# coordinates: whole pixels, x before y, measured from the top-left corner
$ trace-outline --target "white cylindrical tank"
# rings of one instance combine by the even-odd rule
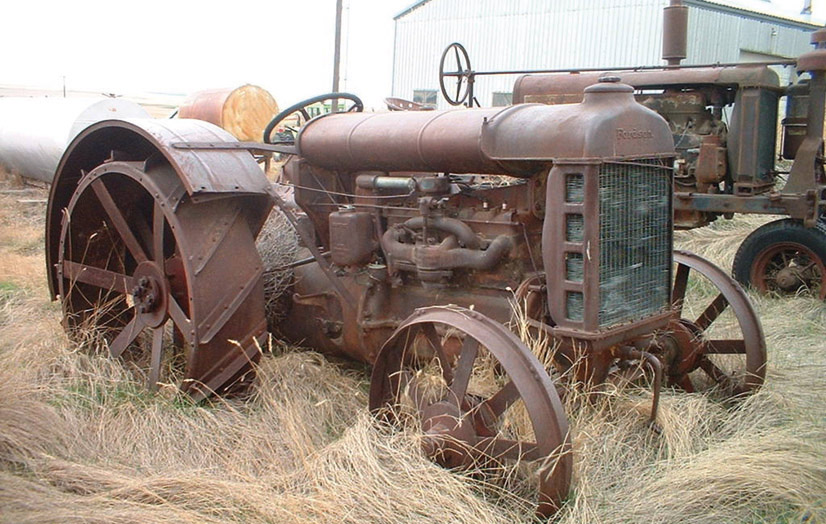
[[[136,103],[116,98],[43,98],[1,97],[0,102],[0,163],[6,170],[27,177],[47,182],[51,182],[60,159],[68,143],[81,131],[91,124],[103,120],[115,118],[150,118],[149,113]]]

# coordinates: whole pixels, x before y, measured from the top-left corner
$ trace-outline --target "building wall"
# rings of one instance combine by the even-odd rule
[[[415,90],[439,90],[438,71],[442,51],[452,42],[460,42],[468,51],[473,69],[477,71],[584,68],[653,65],[661,65],[662,10],[668,0],[517,0],[506,2],[499,0],[429,0],[397,17],[394,55],[393,96],[412,99]],[[688,63],[736,62],[753,56],[794,57],[810,49],[809,35],[814,25],[782,20],[723,7],[702,0],[683,0],[689,7],[689,30]],[[494,92],[510,93],[516,75],[478,76],[474,94],[482,106],[491,106]],[[449,107],[439,92],[438,103],[440,108]],[[446,70],[455,69],[455,59],[448,59]],[[448,79],[448,86],[455,86],[455,80]]]

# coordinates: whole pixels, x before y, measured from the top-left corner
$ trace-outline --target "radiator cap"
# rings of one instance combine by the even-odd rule
[[[590,85],[584,89],[584,93],[588,94],[593,93],[633,93],[634,89],[630,85],[624,84],[620,82],[620,77],[615,75],[603,75],[598,79],[598,83]]]

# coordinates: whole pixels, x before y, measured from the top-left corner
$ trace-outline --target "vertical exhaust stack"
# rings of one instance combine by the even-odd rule
[[[682,60],[686,58],[687,50],[688,7],[683,5],[681,0],[671,0],[670,5],[664,8],[663,25],[663,53],[662,57],[666,62],[668,67],[679,67]]]

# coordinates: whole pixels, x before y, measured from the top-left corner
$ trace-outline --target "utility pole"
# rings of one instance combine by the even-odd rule
[[[339,77],[340,61],[341,39],[342,9],[343,0],[336,0],[336,14],[335,41],[334,56],[333,81],[332,92],[339,92]],[[338,99],[332,99],[331,102],[332,105],[331,112],[338,112]]]

